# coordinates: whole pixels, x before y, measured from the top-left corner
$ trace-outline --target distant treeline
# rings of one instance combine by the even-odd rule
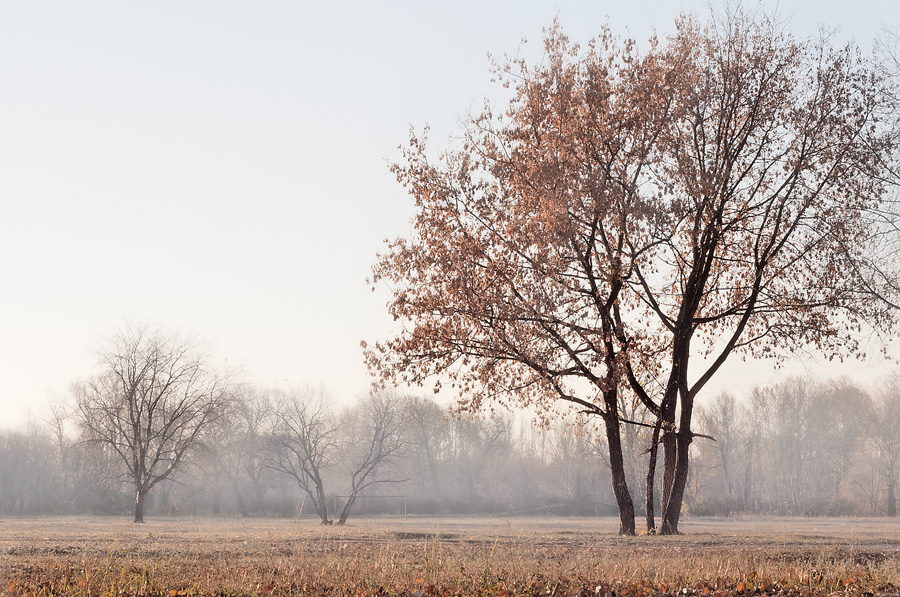
[[[431,399],[390,394],[364,397],[349,407],[337,408],[322,389],[272,391],[240,385],[230,391],[227,409],[203,437],[172,479],[163,480],[147,496],[146,512],[151,515],[312,516],[328,520],[341,514],[350,496],[354,496],[353,515],[456,514],[615,515],[615,511],[599,420],[556,421],[544,429],[531,424],[525,415],[474,419],[457,417]],[[702,408],[700,432],[716,439],[697,438],[685,506],[688,515],[730,515],[740,513],[795,515],[896,515],[896,477],[900,460],[900,388],[891,382],[870,393],[851,383],[797,379],[756,389],[743,401],[723,393]],[[70,415],[71,411],[56,404],[44,422],[29,424],[25,429],[0,431],[0,513],[7,515],[62,513],[126,515],[134,508],[135,492],[110,446],[92,440]],[[629,484],[640,504],[650,434],[647,428],[629,425],[623,433]],[[360,467],[370,459],[372,441],[381,442],[382,457],[360,484]],[[652,420],[640,407],[625,408],[628,421]],[[318,446],[317,459],[303,461],[304,444]],[[313,473],[319,474],[323,499],[317,499]]]
[[[565,423],[538,433],[523,419],[508,415],[485,419],[460,418],[430,399],[392,395],[389,401],[399,434],[390,438],[374,424],[371,395],[346,408],[337,408],[319,388],[272,392],[242,385],[232,392],[227,413],[216,422],[171,480],[162,481],[147,496],[146,512],[151,515],[317,516],[316,504],[299,483],[310,479],[303,474],[302,443],[312,440],[322,449],[319,466],[329,517],[339,515],[353,489],[352,477],[366,457],[364,450],[372,440],[394,442],[396,450],[380,462],[357,497],[352,515],[381,514],[479,514],[494,513],[607,515],[615,513],[602,448],[586,437],[574,437]],[[26,429],[0,431],[0,514],[80,513],[123,515],[132,512],[135,496],[131,480],[123,474],[121,459],[102,443],[94,442],[66,415],[67,409],[57,405],[46,423],[31,423]],[[310,409],[327,419],[319,429],[309,430]],[[306,437],[298,413],[306,409]]]
[[[809,378],[797,378],[775,385],[754,389],[746,401],[738,401],[726,394],[720,395],[702,411],[700,419],[704,432],[716,438],[716,442],[698,440],[695,457],[696,471],[691,481],[691,511],[697,514],[726,515],[734,513],[750,513],[817,516],[822,515],[896,515],[898,469],[900,465],[900,384],[895,380],[885,381],[868,392],[846,380],[824,382]]]

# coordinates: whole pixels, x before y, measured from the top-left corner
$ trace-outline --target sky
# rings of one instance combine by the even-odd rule
[[[365,394],[370,383],[358,344],[387,338],[396,325],[386,311],[387,291],[365,283],[383,240],[410,233],[413,203],[388,170],[410,130],[429,124],[432,147],[448,146],[466,114],[503,93],[491,80],[489,55],[513,54],[539,61],[541,32],[557,15],[570,38],[585,43],[607,20],[614,31],[644,41],[654,30],[665,34],[681,11],[709,14],[705,1],[593,1],[317,2],[198,0],[189,2],[39,1],[0,3],[0,428],[40,419],[49,400],[66,397],[70,383],[94,373],[98,347],[126,325],[149,325],[201,339],[219,366],[238,371],[242,381],[266,386],[321,385],[339,401]],[[777,9],[794,33],[809,36],[822,25],[841,28],[838,36],[868,46],[881,27],[900,24],[900,11],[883,0],[817,2],[782,0]],[[729,363],[706,392],[744,389],[795,373],[820,372],[872,378],[892,370],[890,363],[873,359],[840,367],[798,360],[774,372],[771,363]]]

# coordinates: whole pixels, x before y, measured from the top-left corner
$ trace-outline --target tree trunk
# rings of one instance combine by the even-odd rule
[[[689,463],[689,449],[692,438],[690,432],[679,431],[677,435],[677,449],[674,476],[669,500],[663,512],[662,534],[678,534],[678,524],[682,507],[684,492],[688,475]]]
[[[313,503],[317,513],[323,525],[331,524],[332,522],[328,517],[327,506],[327,502],[322,481],[318,478],[313,480],[315,487],[315,494],[308,491],[307,492]]]
[[[251,477],[256,504],[255,503],[257,513],[265,513],[265,497],[266,489],[261,482],[259,478],[255,478]]]
[[[662,420],[657,418],[652,437],[652,442],[650,448],[649,457],[648,472],[646,480],[646,516],[647,532],[652,533],[656,530],[654,507],[654,489],[660,431]]]
[[[248,503],[241,490],[238,482],[236,478],[232,477],[231,479],[233,490],[235,494],[235,497],[239,511],[244,518],[249,517]]]
[[[662,522],[660,533],[666,535],[678,534],[678,525],[687,478],[689,465],[689,448],[692,438],[691,425],[693,400],[688,390],[687,377],[690,345],[691,329],[687,326],[677,333],[674,342],[672,372],[663,402],[662,412],[667,428],[663,439],[665,451],[664,499],[662,509]],[[674,424],[677,399],[680,399],[680,418],[677,432]],[[679,323],[685,318],[679,316]]]
[[[726,494],[731,502],[734,497],[734,483],[731,469],[729,465],[730,455],[720,448],[720,456],[725,484]]]
[[[337,523],[339,525],[344,525],[349,516],[351,510],[356,500],[357,496],[356,491],[352,491],[345,504],[341,512],[340,517]]]
[[[669,501],[666,505],[663,515],[663,534],[678,534],[678,526],[689,469],[690,448],[693,438],[691,430],[693,400],[687,389],[686,380],[682,379],[680,394],[682,398],[681,403],[681,409],[678,432],[674,435],[677,441],[677,450],[673,483]]]
[[[892,476],[888,481],[887,486],[887,516],[892,517],[897,517],[897,507],[895,491],[895,487],[896,481]]]
[[[635,518],[633,502],[628,488],[625,474],[623,454],[621,445],[620,428],[617,409],[617,392],[605,392],[606,414],[604,420],[609,451],[609,458],[613,489],[620,515],[620,534],[633,536],[635,532]]]
[[[660,534],[677,534],[677,528],[672,529],[666,515],[673,496],[673,489],[675,484],[677,453],[676,435],[674,431],[675,411],[675,400],[664,399],[661,408],[664,428],[662,440],[664,458],[663,491],[661,505],[661,513],[662,517],[660,529]]]
[[[147,492],[139,488],[136,492],[134,512],[134,523],[144,523],[144,506],[146,493]]]
[[[742,494],[742,511],[745,513],[749,511],[751,507],[753,474],[753,459],[755,455],[754,445],[751,440],[748,444],[746,452],[746,459],[744,473],[744,480]]]
[[[425,448],[426,456],[428,461],[429,469],[433,487],[439,502],[443,508],[444,500],[443,495],[437,472],[435,459],[430,445],[426,439]]]

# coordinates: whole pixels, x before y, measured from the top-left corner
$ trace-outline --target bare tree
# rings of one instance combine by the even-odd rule
[[[227,482],[234,494],[240,513],[245,517],[250,515],[250,505],[246,492],[248,481],[255,496],[257,509],[261,509],[265,490],[264,477],[268,469],[265,462],[269,455],[271,427],[274,423],[274,411],[268,395],[252,386],[240,385],[233,388],[230,393],[226,415],[220,418],[213,427],[205,444],[207,472],[217,493],[213,498],[213,513],[217,514],[223,482]]]
[[[742,441],[739,422],[740,408],[733,396],[727,393],[718,394],[708,407],[699,409],[698,416],[701,429],[716,438],[715,448],[722,471],[725,493],[728,498],[734,498],[735,492],[735,479],[736,459],[739,455],[739,446]]]
[[[145,497],[160,481],[170,479],[201,440],[203,433],[222,414],[229,378],[210,371],[205,356],[194,342],[146,328],[128,328],[110,340],[99,353],[99,373],[85,381],[75,383],[72,390],[75,398],[75,417],[88,440],[111,447],[124,467],[135,491],[134,522],[143,522]]]
[[[12,514],[19,514],[44,511],[56,505],[60,491],[60,485],[53,444],[45,429],[32,422],[23,431],[0,430],[0,511]]]
[[[74,473],[72,462],[73,440],[67,432],[67,426],[71,421],[71,408],[61,399],[55,399],[49,402],[44,421],[50,428],[55,448],[59,471],[59,479],[62,489],[62,493],[66,495],[71,494],[70,490],[74,484],[72,481]]]
[[[888,27],[883,27],[881,34],[876,41],[876,48],[881,58],[881,62],[886,72],[896,80],[900,79],[900,22],[892,28]],[[894,86],[892,97],[895,102],[895,109],[900,101],[900,93]]]
[[[877,460],[882,472],[886,478],[886,515],[893,517],[897,516],[897,479],[900,472],[900,382],[895,378],[884,384],[880,392],[876,395],[873,408],[871,412],[871,439],[875,447]]]
[[[743,405],[724,393],[697,412],[701,430],[714,436],[717,442],[703,443],[693,456],[699,468],[693,478],[697,481],[691,503],[705,514],[726,515],[737,509],[782,515],[843,515],[874,510],[881,493],[883,476],[890,476],[890,460],[886,453],[883,467],[879,470],[879,439],[888,451],[897,426],[891,427],[889,409],[881,412],[866,392],[846,379],[822,381],[807,377],[789,379],[780,383],[754,389]],[[877,425],[885,425],[880,431],[872,418],[873,408],[878,412]]]
[[[438,471],[439,461],[443,447],[447,443],[449,435],[449,426],[446,421],[447,416],[442,408],[430,398],[411,398],[408,402],[411,435],[410,440],[411,453],[421,465],[418,469],[427,469],[427,483],[429,491],[437,500],[442,505],[444,501],[441,480],[441,476]]]
[[[266,462],[269,446],[268,442],[275,419],[273,407],[268,395],[255,389],[245,387],[237,397],[234,415],[243,439],[240,448],[239,462],[245,476],[250,481],[256,501],[256,508],[261,511],[264,507],[264,498],[269,485]]]
[[[275,407],[276,422],[273,433],[273,452],[270,462],[270,467],[293,478],[310,499],[323,524],[332,524],[328,515],[323,473],[332,463],[335,457],[337,422],[331,409],[331,400],[324,391],[309,388],[301,390],[292,390],[280,397]]]
[[[405,399],[391,391],[383,390],[371,394],[347,414],[346,420],[342,426],[344,440],[342,454],[350,476],[350,490],[337,524],[344,525],[358,497],[367,489],[377,484],[397,482],[401,480],[392,476],[383,474],[385,469],[396,461],[407,442],[404,432],[408,424],[409,412],[405,405]]]
[[[593,489],[593,478],[596,468],[597,455],[594,438],[596,430],[582,415],[573,421],[561,420],[556,421],[551,428],[545,431],[549,436],[549,462],[555,478],[557,491],[567,500],[574,501],[583,499],[587,488]]]
[[[510,418],[496,413],[488,419],[462,418],[454,420],[451,425],[450,464],[448,475],[452,477],[457,491],[456,498],[464,504],[468,513],[472,513],[482,504],[489,503],[495,499],[497,486],[502,482],[502,473],[506,470],[512,448],[512,422]]]

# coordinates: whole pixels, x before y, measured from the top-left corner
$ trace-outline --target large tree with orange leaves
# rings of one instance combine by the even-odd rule
[[[861,332],[890,330],[897,313],[864,272],[886,237],[881,222],[890,187],[885,180],[896,151],[888,81],[852,47],[831,48],[826,41],[800,42],[778,31],[771,22],[733,14],[721,22],[704,28],[687,18],[668,43],[677,55],[691,56],[678,98],[680,121],[674,121],[662,151],[659,179],[670,184],[662,206],[668,232],[650,275],[638,271],[642,294],[670,343],[661,411],[665,433],[666,473],[664,483],[662,533],[676,533],[687,474],[694,398],[730,355],[739,350],[756,357],[784,357],[797,349],[813,349],[830,357],[859,353],[858,337]],[[692,354],[707,357],[696,374],[688,369]]]
[[[857,352],[854,334],[862,328],[886,329],[895,316],[854,266],[880,237],[868,215],[882,206],[887,188],[882,175],[894,149],[888,123],[880,119],[886,85],[852,48],[832,49],[826,44],[798,41],[780,32],[765,19],[734,14],[704,27],[688,16],[678,20],[675,34],[642,50],[605,30],[584,50],[570,43],[556,25],[545,35],[545,56],[538,68],[516,60],[497,67],[497,75],[513,90],[510,105],[501,115],[488,109],[468,121],[463,141],[433,161],[422,139],[414,134],[395,173],[416,201],[415,235],[393,241],[374,267],[374,281],[387,281],[393,293],[388,310],[404,324],[401,333],[366,350],[371,368],[394,382],[421,383],[431,376],[454,385],[462,408],[475,409],[497,404],[533,407],[548,418],[568,404],[603,418],[622,533],[634,533],[634,510],[623,469],[617,403],[628,394],[639,399],[658,419],[653,448],[661,431],[665,458],[662,533],[676,533],[687,472],[694,397],[732,353],[784,357],[795,347],[814,348],[830,356]],[[688,371],[691,357],[706,356],[700,372]],[[648,526],[656,526],[648,499]]]

